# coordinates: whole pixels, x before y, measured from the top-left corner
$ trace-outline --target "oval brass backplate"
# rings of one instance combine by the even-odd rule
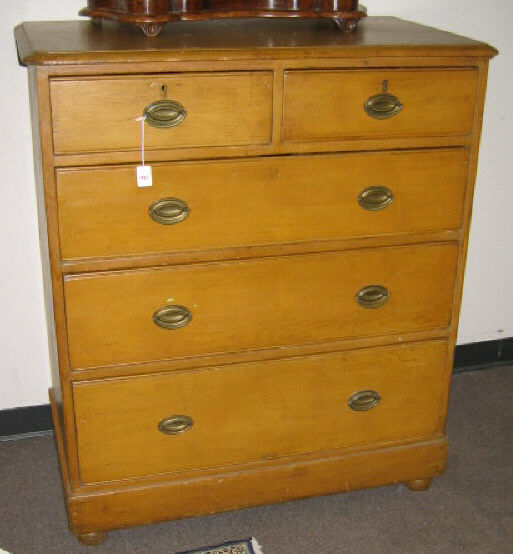
[[[149,208],[149,216],[158,223],[165,225],[173,225],[185,220],[189,216],[190,210],[188,204],[180,199],[171,197],[169,198],[162,198],[152,203]]]
[[[376,407],[381,401],[381,397],[378,392],[371,390],[364,390],[353,393],[348,400],[348,404],[351,409],[355,411],[368,411]]]
[[[160,421],[158,425],[158,430],[165,434],[171,435],[175,435],[183,433],[189,430],[193,425],[193,420],[191,417],[184,415],[172,415]]]
[[[389,93],[379,93],[367,99],[364,105],[364,109],[369,116],[375,119],[382,120],[394,117],[402,111],[403,105],[397,97]]]
[[[358,204],[364,209],[368,211],[379,211],[385,209],[393,202],[394,198],[393,192],[385,186],[372,186],[361,191],[358,197]]]
[[[390,297],[389,291],[384,287],[380,285],[370,285],[361,289],[355,294],[355,299],[362,308],[373,309],[378,308],[387,303]]]
[[[178,329],[187,326],[192,319],[192,315],[190,311],[187,307],[179,305],[167,305],[161,307],[153,313],[153,322],[160,328],[168,330]]]
[[[147,105],[143,112],[147,124],[156,128],[169,128],[177,126],[183,122],[187,115],[186,109],[178,102],[170,100],[160,100]]]

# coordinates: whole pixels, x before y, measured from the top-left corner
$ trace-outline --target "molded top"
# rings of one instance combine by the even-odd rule
[[[371,17],[361,22],[357,31],[351,34],[339,33],[330,20],[251,19],[247,20],[223,20],[200,22],[176,22],[168,24],[158,37],[144,37],[138,29],[106,20],[100,28],[87,20],[47,22],[26,22],[16,27],[15,32],[20,62],[24,65],[49,65],[191,60],[196,59],[224,59],[322,57],[356,58],[361,57],[419,56],[494,56],[498,52],[487,44],[457,35],[393,17]]]

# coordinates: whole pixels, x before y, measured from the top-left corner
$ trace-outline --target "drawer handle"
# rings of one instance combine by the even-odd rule
[[[362,308],[372,309],[380,307],[387,303],[390,297],[389,292],[386,288],[380,285],[370,285],[363,288],[355,294],[355,299]]]
[[[169,128],[177,126],[183,122],[187,115],[186,109],[178,102],[170,100],[161,100],[152,103],[145,107],[143,114],[148,124],[149,125],[156,128]]]
[[[381,397],[378,392],[371,390],[364,390],[353,393],[348,400],[348,404],[351,409],[355,411],[368,411],[376,407],[381,402]]]
[[[385,186],[372,186],[361,191],[358,197],[358,204],[364,209],[368,211],[377,211],[385,209],[393,202],[394,198],[393,192]]]
[[[155,311],[153,315],[153,322],[159,327],[168,330],[178,329],[187,326],[192,319],[192,315],[190,311],[187,307],[179,305],[166,305]]]
[[[368,98],[364,105],[364,109],[370,117],[380,120],[392,118],[399,114],[403,108],[403,105],[397,97],[388,93],[380,93],[369,98]]]
[[[189,216],[190,210],[188,204],[179,198],[163,198],[156,201],[149,206],[149,216],[158,223],[165,225],[170,225],[178,223],[185,220]]]
[[[193,420],[191,417],[184,415],[173,415],[164,419],[159,422],[158,427],[159,431],[165,434],[170,435],[175,435],[183,433],[191,429],[193,425]]]

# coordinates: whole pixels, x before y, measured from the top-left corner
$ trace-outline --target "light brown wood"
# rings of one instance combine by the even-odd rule
[[[114,365],[79,369],[72,369],[69,373],[69,380],[73,382],[93,379],[96,380],[173,371],[179,371],[240,363],[264,361],[343,351],[348,351],[381,346],[401,345],[408,342],[420,342],[429,340],[446,339],[451,332],[449,328],[435,329],[377,336],[324,341],[324,342],[286,346],[262,348],[258,350],[219,353],[210,355],[191,356],[133,364],[118,364]]]
[[[337,68],[361,68],[361,61],[348,58],[332,59],[318,58],[306,60],[289,59],[282,61],[252,60],[251,65],[258,69],[274,71],[274,135],[272,144],[249,146],[209,147],[151,150],[146,153],[147,160],[154,162],[174,160],[199,159],[206,157],[215,158],[315,152],[324,151],[331,152],[344,151],[375,150],[455,146],[467,145],[471,143],[472,136],[404,137],[385,137],[378,139],[338,140],[316,141],[280,144],[281,128],[281,104],[281,77],[284,67],[302,67]],[[87,72],[84,66],[74,66],[73,71],[75,75],[110,75],[115,72],[139,74],[143,71],[158,72],[211,71],[215,69],[222,71],[247,69],[247,62],[235,61],[218,62],[201,60],[192,62],[140,63],[130,63],[111,65],[104,64],[87,66]],[[53,157],[55,165],[61,167],[117,163],[140,163],[140,150],[129,150],[74,154],[64,154]],[[384,57],[365,58],[365,67],[430,66],[474,66],[478,64],[478,60],[474,58],[460,58],[435,56],[425,57]],[[53,66],[47,70],[53,75],[66,75],[70,72],[65,67]],[[280,127],[280,132],[276,132],[276,127]]]
[[[57,175],[60,243],[64,259],[137,255],[159,252],[175,252],[294,242],[308,242],[321,239],[330,240],[348,237],[459,229],[461,225],[468,157],[468,150],[369,153],[348,155],[312,156],[285,158],[279,157],[231,161],[163,164],[153,165],[154,187],[137,189],[135,167],[58,170]],[[190,213],[186,220],[173,225],[162,225],[149,217],[148,209],[157,200],[169,197],[181,199],[189,205]],[[364,189],[377,184],[388,187],[394,194],[393,203],[381,211],[367,211],[358,204],[358,196]]]
[[[464,277],[468,249],[470,228],[472,218],[473,202],[478,163],[479,152],[488,74],[488,60],[480,60],[478,65],[479,69],[478,91],[474,117],[475,121],[473,133],[468,176],[464,206],[464,224],[458,262],[454,294],[452,319],[454,323],[451,329],[449,341],[449,351],[454,352],[457,340],[459,317],[463,293]],[[450,358],[447,363],[446,382],[446,396],[442,411],[442,419],[446,422],[450,385],[452,374],[452,363]]]
[[[442,399],[441,379],[446,353],[445,342],[382,348],[258,363],[117,380],[75,383],[73,387],[82,482],[88,483],[230,465],[243,462],[338,449],[365,444],[432,436],[437,432],[439,407]],[[187,415],[194,421],[191,429],[179,435],[165,435],[157,428],[158,422],[171,415]],[[364,412],[353,411],[347,404],[351,395],[363,389],[379,392],[382,401],[374,408]]]
[[[53,310],[58,367],[54,366],[52,404],[70,524],[76,535],[93,537],[114,528],[390,483],[422,488],[445,468],[446,442],[443,434],[461,296],[489,58],[497,52],[487,45],[392,18],[371,18],[352,38],[331,35],[310,22],[250,22],[210,33],[224,24],[189,24],[187,35],[165,33],[149,46],[124,29],[106,24],[102,30],[74,22],[25,23],[16,30],[20,59],[31,65],[31,88],[42,240],[48,242],[46,297]],[[154,167],[157,183],[151,191],[133,190],[127,183],[140,157],[139,131],[130,126],[147,97],[147,83],[163,81],[186,93],[198,109],[189,112],[182,142],[166,142],[150,128],[148,160]],[[144,434],[143,416],[152,419],[171,402],[199,413],[190,433],[174,437],[188,445],[175,459],[154,443],[155,425]],[[336,418],[346,421],[337,393],[360,390],[372,380],[387,394],[374,410],[358,414],[373,424],[338,434]],[[168,243],[166,229],[148,227],[147,204],[152,194],[175,196],[177,192],[193,205],[192,213]],[[384,86],[405,104],[394,120],[362,122],[364,89]],[[179,298],[194,309],[191,325],[176,331],[159,330],[150,319],[155,308]],[[395,198],[389,209],[376,213],[352,212],[360,185],[393,187]],[[210,415],[218,419],[230,401],[238,417],[230,431],[226,417],[202,443],[223,436],[224,449],[196,450],[193,441]],[[353,294],[364,284],[385,284],[392,297],[384,307],[368,311],[356,305]],[[260,436],[270,433],[273,444],[248,442],[253,426]],[[252,401],[265,416],[247,428]],[[111,209],[118,197],[127,225]],[[120,464],[107,465],[112,452],[123,453]],[[285,409],[296,416],[271,425]],[[142,456],[140,445],[147,441],[154,456]],[[218,391],[209,411],[203,399]],[[342,101],[334,102],[340,89],[347,91]],[[136,410],[130,430],[123,426]],[[306,439],[309,426],[319,432]],[[216,213],[225,217],[215,228]]]
[[[54,304],[52,300],[52,290],[53,284],[51,266],[51,255],[56,266],[59,262],[55,258],[55,251],[50,252],[49,241],[54,239],[49,237],[44,187],[43,166],[42,162],[43,156],[43,138],[40,127],[40,122],[43,118],[39,118],[39,109],[37,85],[38,76],[35,68],[29,68],[29,93],[32,128],[35,181],[37,192],[37,204],[39,239],[42,262],[44,294],[50,366],[52,381],[52,388],[54,392],[56,403],[62,406],[62,389],[59,368],[59,357],[56,334]],[[46,142],[44,148],[48,148]]]
[[[291,155],[330,152],[372,151],[456,147],[468,147],[472,141],[472,135],[458,136],[439,136],[433,137],[427,136],[370,138],[335,140],[320,140],[299,142],[277,143],[275,138],[274,143],[252,146],[202,147],[167,148],[146,151],[146,162],[167,162],[175,160],[192,160],[233,158],[278,155]],[[74,167],[78,166],[124,164],[140,164],[142,151],[138,148],[133,150],[93,152],[57,155],[54,158],[55,167]]]
[[[449,325],[457,250],[456,245],[435,245],[275,258],[241,262],[202,264],[172,268],[68,277],[65,283],[70,358],[72,367],[78,368],[99,365],[156,360],[182,356],[316,342],[340,338],[359,337],[445,327]],[[152,318],[155,311],[165,305],[183,305],[192,312],[192,321],[182,329],[165,330],[155,325]],[[362,308],[355,300],[356,292],[369,285],[383,285],[389,290],[390,298],[386,305],[376,309]]]
[[[472,129],[478,72],[471,68],[459,69],[391,69],[344,71],[297,70],[285,72],[283,131],[285,141],[325,140],[403,136],[436,136],[469,134]],[[398,98],[403,105],[403,110],[390,119],[380,120],[369,116],[364,109],[364,103],[369,98],[385,90]]]
[[[393,17],[370,17],[362,22],[360,32],[348,35],[338,32],[329,21],[324,26],[315,21],[232,21],[228,27],[223,22],[175,24],[150,41],[126,28],[106,21],[100,30],[86,21],[26,22],[15,28],[20,60],[25,64],[50,65],[111,64],[115,63],[211,60],[230,60],[235,59],[252,60],[296,58],[306,62],[310,58],[345,58],[390,57],[423,56],[427,58],[459,56],[465,57],[478,56],[490,57],[498,54],[494,48],[481,42]]]
[[[187,74],[126,76],[73,79],[54,79],[51,83],[51,97],[54,128],[54,149],[57,154],[109,150],[141,149],[141,123],[136,120],[142,116],[145,107],[158,100],[172,100],[181,104],[187,111],[187,116],[182,123],[174,127],[163,129],[145,125],[145,145],[148,150],[159,148],[180,148],[190,146],[218,146],[268,143],[271,139],[272,103],[272,72],[247,72],[235,73],[193,73]]]
[[[415,245],[424,243],[447,242],[459,242],[462,236],[462,229],[451,231],[435,231],[354,237],[339,239],[281,243],[262,245],[219,248],[204,250],[199,250],[152,253],[147,252],[141,255],[70,259],[61,261],[62,272],[66,274],[86,273],[90,272],[181,265],[209,261],[238,260],[252,258],[273,257],[282,255],[303,254],[322,252],[332,252],[391,246]]]
[[[129,486],[114,492],[106,490],[73,494],[68,497],[70,522],[73,529],[86,532],[90,529],[111,529],[121,526],[138,525],[247,507],[261,504],[282,502],[304,497],[331,494],[369,487],[394,484],[413,479],[419,474],[435,477],[444,471],[447,455],[447,446],[445,438],[406,445],[389,445],[377,449],[359,450],[347,449],[311,459],[269,466],[265,469],[241,469],[232,472],[227,468],[214,475],[182,480],[163,479],[154,486],[143,488]]]
[[[34,150],[36,186],[38,201],[38,215],[42,220],[40,224],[40,240],[44,270],[45,305],[50,328],[48,332],[53,396],[58,415],[63,425],[65,449],[67,460],[66,476],[73,485],[78,484],[78,462],[75,441],[74,418],[73,406],[67,371],[69,366],[62,276],[60,264],[60,249],[58,235],[58,223],[56,193],[54,177],[51,111],[49,96],[49,80],[47,70],[31,68],[29,72],[29,84],[32,117],[38,116],[38,120],[33,119]]]

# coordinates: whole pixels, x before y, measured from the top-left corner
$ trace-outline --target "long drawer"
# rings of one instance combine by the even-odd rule
[[[141,124],[135,120],[147,112],[145,143],[148,149],[263,144],[271,141],[272,101],[272,73],[267,71],[246,71],[248,72],[187,73],[106,77],[54,78],[50,85],[52,109],[54,148],[56,154],[141,149]]]
[[[458,247],[455,243],[293,256],[232,262],[210,263],[162,268],[67,276],[65,286],[70,362],[75,368],[147,361],[205,354],[317,342],[343,338],[368,336],[445,327],[449,324]]]
[[[241,161],[187,162],[153,165],[154,187],[137,189],[134,166],[57,170],[59,226],[61,250],[63,259],[136,255],[152,252],[170,252],[333,239],[350,237],[456,229],[461,226],[469,151],[465,149],[260,158]]]
[[[87,483],[218,466],[367,444],[432,436],[439,429],[445,379],[446,342],[423,343],[255,363],[237,364],[225,367],[111,380],[76,383],[73,387],[81,479]]]
[[[477,88],[477,71],[472,68],[457,69],[389,69],[355,70],[298,70],[286,71],[284,87],[284,141],[341,140],[357,138],[382,138],[424,136],[468,135],[472,129]]]

